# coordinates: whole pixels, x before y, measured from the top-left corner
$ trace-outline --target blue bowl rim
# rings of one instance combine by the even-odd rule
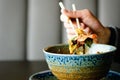
[[[114,49],[108,52],[105,52],[101,54],[91,54],[87,55],[89,54],[84,55],[80,55],[72,54],[62,54],[58,53],[60,54],[49,52],[47,52],[46,49],[49,49],[47,48],[58,46],[67,45],[69,44],[56,44],[43,48],[44,55],[45,54],[55,55],[64,56],[72,56],[70,55],[75,56],[90,56],[99,55],[103,55],[109,53],[111,53],[117,50],[118,49],[114,46],[106,44],[95,44],[97,45],[101,45],[110,46]]]

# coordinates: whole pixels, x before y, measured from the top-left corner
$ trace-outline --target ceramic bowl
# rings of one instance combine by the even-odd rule
[[[45,58],[49,68],[54,75],[60,80],[100,80],[101,78],[106,76],[109,71],[112,62],[112,58],[114,51],[115,53],[116,47],[108,45],[102,44],[94,44],[94,45],[91,49],[90,54],[85,55],[81,55],[69,54],[69,52],[68,45],[66,44],[55,44],[57,45],[49,46],[43,49],[44,55],[45,53]],[[96,52],[98,51],[103,53],[95,54],[95,52]]]

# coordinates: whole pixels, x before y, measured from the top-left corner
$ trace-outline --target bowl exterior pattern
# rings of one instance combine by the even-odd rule
[[[86,56],[88,55],[83,56],[75,55],[58,55],[60,56],[56,55],[48,54],[48,52],[45,52],[45,57],[49,67],[52,72],[55,76],[61,80],[69,80],[67,79],[72,80],[96,80],[101,78],[107,75],[108,72],[112,61],[112,52],[108,54],[92,55]]]

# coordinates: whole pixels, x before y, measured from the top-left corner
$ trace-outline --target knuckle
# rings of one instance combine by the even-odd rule
[[[88,9],[84,9],[84,12],[89,15],[91,14],[91,11]]]

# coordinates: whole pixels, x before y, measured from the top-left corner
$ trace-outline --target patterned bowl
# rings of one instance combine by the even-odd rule
[[[101,78],[106,76],[109,71],[112,61],[112,57],[114,51],[115,53],[116,47],[108,45],[102,44],[94,44],[93,48],[92,46],[91,49],[91,54],[87,55],[81,55],[69,54],[69,49],[67,44],[55,44],[57,45],[50,46],[43,49],[44,55],[45,53],[45,58],[49,68],[54,75],[60,80],[97,80],[101,79]],[[98,52],[98,51],[103,53],[95,54],[94,53],[94,52]]]

